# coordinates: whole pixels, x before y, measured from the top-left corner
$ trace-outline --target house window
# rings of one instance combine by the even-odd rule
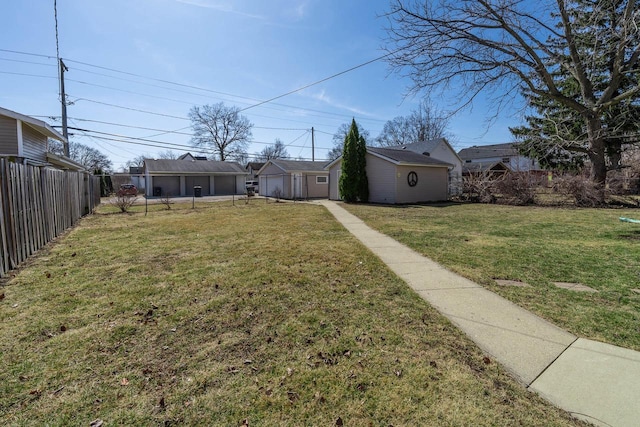
[[[316,176],[316,184],[327,184],[328,182],[328,177],[326,176]]]
[[[510,158],[508,157],[504,157],[503,159],[502,157],[502,162],[504,163],[508,163],[510,162]]]

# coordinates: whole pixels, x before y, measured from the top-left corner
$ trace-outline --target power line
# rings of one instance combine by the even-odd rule
[[[23,63],[37,65],[46,66],[51,66],[49,67],[57,66],[54,64],[48,64],[39,62],[31,61],[20,60],[5,58],[0,58],[0,61],[14,62],[19,63]]]
[[[320,80],[283,94],[269,99],[243,109],[239,110],[241,112],[273,101],[303,90],[313,86],[324,82],[360,68],[385,58],[395,53],[396,52],[391,52],[371,60],[365,62],[350,68],[346,70],[342,71]]]
[[[365,62],[310,84],[264,101],[260,101],[255,98],[232,94],[213,90],[193,85],[184,84],[142,75],[125,71],[84,62],[71,59],[64,59],[68,63],[74,63],[122,74],[185,88],[194,89],[206,92],[243,99],[250,101],[259,101],[258,103],[250,105],[239,111],[243,111],[269,103],[287,108],[291,108],[304,111],[309,111],[327,115],[342,117],[350,116],[347,114],[336,113],[284,104],[274,103],[272,101],[286,96],[334,78],[354,70],[365,66],[389,56],[396,52],[392,52]],[[50,58],[51,56],[25,52],[4,49],[0,49],[0,52],[4,52]],[[362,118],[363,121],[385,122],[385,120],[369,118]],[[118,77],[95,73],[102,76],[119,79]],[[148,85],[148,83],[133,81],[131,82]],[[201,95],[190,92],[184,92],[195,95],[200,96]],[[87,70],[77,69],[81,71],[93,73]],[[162,88],[170,90],[176,90],[168,88],[159,86]],[[151,86],[158,87],[156,84]],[[132,80],[122,79],[126,81]]]
[[[16,75],[21,76],[35,77],[42,78],[54,79],[58,79],[58,77],[52,76],[40,75],[25,73],[12,72],[4,71],[0,71],[0,74]]]
[[[0,49],[0,52],[5,52],[9,53],[25,55],[30,56],[41,57],[49,59],[56,59],[56,57],[55,56],[40,54],[12,50],[6,49]]]
[[[112,137],[121,138],[125,138],[131,140],[147,142],[158,144],[173,145],[179,147],[185,147],[193,149],[196,147],[186,145],[149,139],[147,138],[134,137],[125,135],[116,134],[88,129],[73,127],[67,128],[76,131],[87,132],[92,134],[105,135]],[[271,145],[274,144],[270,142],[258,141],[248,141],[252,144]],[[310,131],[306,130],[302,135],[293,140],[291,144],[301,137],[308,133]],[[287,146],[298,148],[301,148],[305,146],[299,146],[287,144]],[[120,140],[118,141],[124,142],[128,142],[130,141]],[[101,138],[103,137],[93,136],[97,138]],[[170,148],[168,147],[159,147],[162,148]],[[103,139],[109,139],[108,137]],[[325,149],[324,147],[319,149]],[[60,127],[58,126],[52,126],[55,127]]]

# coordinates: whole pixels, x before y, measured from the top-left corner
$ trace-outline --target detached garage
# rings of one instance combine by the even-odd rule
[[[367,147],[366,162],[366,169],[369,186],[369,201],[374,203],[397,204],[414,203],[446,200],[448,196],[449,178],[449,170],[453,165],[431,157],[425,154],[395,149],[371,147]],[[330,186],[329,191],[329,198],[333,200],[341,199],[338,185],[341,172],[342,157],[340,157],[328,165]]]
[[[247,173],[237,162],[228,162],[187,159],[174,160],[166,159],[145,159],[144,166],[144,173],[146,181],[146,196],[167,196],[177,197],[194,195],[194,187],[200,186],[202,196],[243,194],[245,190],[245,181]]]
[[[289,160],[273,159],[266,162],[258,172],[259,186],[259,194],[270,197],[279,197],[287,199],[328,198],[328,171],[325,169],[326,161],[297,161]]]

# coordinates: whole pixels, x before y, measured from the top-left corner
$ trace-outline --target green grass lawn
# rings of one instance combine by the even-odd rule
[[[207,205],[175,204],[170,211],[157,204],[146,217],[142,207],[134,207],[131,214],[116,214],[114,208],[106,206],[42,252],[3,286],[0,304],[0,425],[87,425],[101,419],[105,425],[224,425],[276,426],[281,425],[345,426],[502,425],[582,425],[517,383],[393,274],[341,227],[324,208],[315,205],[253,202],[246,204],[215,203]]]
[[[640,218],[640,210],[606,209],[572,209],[470,204],[390,207],[367,205],[342,205],[371,226],[440,263],[451,270],[477,282],[579,336],[607,342],[640,351],[640,294],[633,291],[640,288],[640,226],[618,221],[619,216]],[[599,291],[591,294],[559,289],[551,282],[575,282],[584,284]],[[531,284],[530,288],[497,286],[494,279],[513,279]]]

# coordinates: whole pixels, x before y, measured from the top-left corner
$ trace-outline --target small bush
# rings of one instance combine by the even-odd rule
[[[283,195],[282,190],[279,188],[281,187],[277,187],[273,190],[272,195],[276,200],[276,202],[279,202]]]
[[[110,200],[110,204],[119,208],[122,213],[128,212],[132,205],[133,206],[137,199],[137,196],[118,195],[114,195]]]
[[[537,176],[527,173],[512,172],[504,175],[502,179],[496,181],[494,186],[496,191],[502,195],[501,202],[505,204],[514,205],[529,205],[535,203],[535,198],[536,190],[539,185]]]
[[[165,205],[166,209],[169,210],[171,209],[171,204],[173,204],[173,202],[171,199],[171,195],[170,193],[166,193],[166,194],[161,195],[160,200],[161,203]]]
[[[556,179],[556,183],[555,187],[557,191],[573,198],[576,206],[583,207],[597,207],[602,205],[604,201],[604,190],[601,185],[595,183],[587,177],[579,175],[565,175]]]
[[[494,192],[494,187],[496,180],[496,175],[486,174],[474,175],[463,176],[462,193],[461,197],[465,200],[482,203],[496,203],[496,198]]]

